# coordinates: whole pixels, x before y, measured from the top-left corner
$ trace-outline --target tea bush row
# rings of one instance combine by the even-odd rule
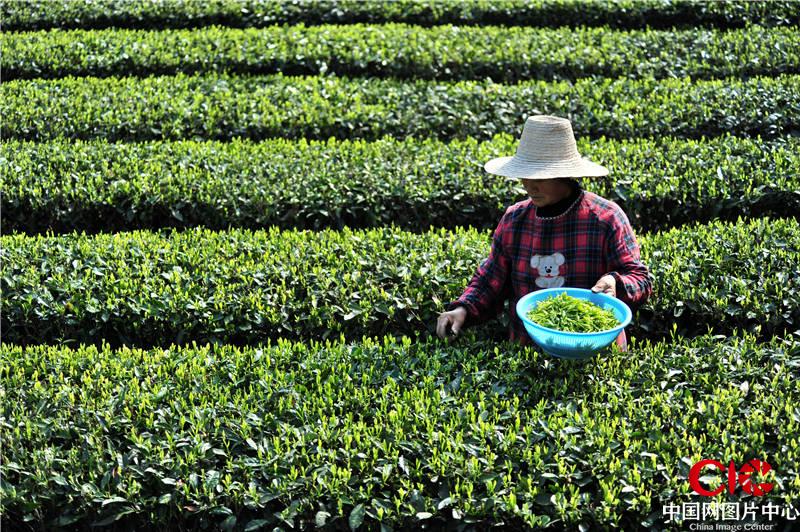
[[[275,226],[301,229],[378,227],[392,224],[413,231],[462,225],[492,230],[508,204],[527,198],[518,182],[486,174],[481,164],[490,158],[515,153],[517,139],[502,133],[483,143],[473,139],[450,141],[383,138],[375,142],[330,140],[326,142],[276,139],[257,143],[239,139],[228,143],[190,141],[134,143],[56,140],[43,143],[10,140],[0,145],[0,164],[4,169],[1,211],[5,234],[15,231],[30,233],[84,231],[105,232],[147,228],[203,226],[214,229]],[[716,218],[796,216],[800,211],[800,140],[793,138],[775,142],[726,136],[699,140],[673,139],[578,139],[580,153],[609,167],[611,174],[607,179],[585,179],[582,186],[620,204],[637,230],[653,230]]]
[[[443,305],[459,296],[490,248],[489,234],[475,230],[433,231],[415,235],[395,228],[310,232],[272,229],[265,231],[234,230],[218,233],[203,229],[87,235],[37,236],[3,235],[0,280],[4,301],[1,323],[5,341],[19,344],[83,342],[147,346],[194,341],[242,345],[279,337],[303,339],[393,334],[430,335]],[[680,334],[692,336],[712,330],[723,335],[738,329],[759,331],[764,336],[798,330],[800,315],[800,221],[761,219],[731,223],[716,222],[640,236],[643,259],[654,275],[654,296],[638,313],[630,330],[634,336],[663,337],[675,326]],[[486,324],[482,333],[500,339],[507,334],[503,321]]]
[[[656,344],[637,342],[625,357],[615,350],[584,363],[553,359],[517,345],[476,342],[458,346],[387,339],[300,344],[281,341],[274,345],[241,348],[207,345],[150,350],[52,346],[17,347],[4,343],[0,349],[0,375],[3,387],[2,508],[5,522],[16,530],[55,529],[114,524],[115,529],[159,528],[251,530],[267,527],[354,529],[362,525],[413,528],[459,523],[470,527],[499,526],[519,530],[539,527],[648,529],[664,523],[662,504],[696,501],[686,479],[690,465],[701,459],[721,456],[740,464],[757,457],[772,464],[775,489],[757,502],[785,506],[800,499],[800,480],[791,474],[800,459],[797,416],[800,343],[773,339],[761,345],[751,336],[707,337]],[[754,502],[722,493],[714,502]]]
[[[659,80],[587,79],[571,82],[523,82],[514,86],[472,81],[444,82],[318,77],[195,75],[180,75],[148,78],[65,78],[57,80],[16,80],[0,85],[0,113],[4,118],[4,138],[43,140],[60,137],[136,141],[159,139],[204,139],[227,140],[238,137],[261,139],[271,137],[325,139],[330,137],[375,139],[387,134],[398,137],[413,136],[445,139],[473,137],[487,139],[502,131],[516,136],[526,115],[542,113],[570,117],[578,136],[625,138],[669,135],[683,137],[715,136],[727,132],[740,135],[776,137],[800,132],[800,75],[738,80],[692,81],[687,78]]]
[[[75,76],[140,76],[211,71],[233,73],[308,75],[328,72],[350,76],[374,76],[413,79],[466,80],[488,78],[507,83],[530,79],[549,80],[589,77],[683,77],[702,78],[737,77],[800,72],[800,33],[794,28],[766,28],[757,26],[729,31],[698,29],[685,30],[616,32],[605,28],[551,29],[439,26],[430,29],[398,24],[356,26],[275,26],[263,29],[235,29],[214,27],[197,30],[150,31],[117,29],[102,30],[46,31],[9,34],[4,37],[3,79]]]
[[[112,26],[137,28],[194,27],[216,24],[240,27],[272,25],[278,23],[336,24],[401,22],[424,25],[454,24],[461,25],[495,24],[533,26],[603,26],[630,28],[707,25],[727,28],[755,24],[774,26],[800,24],[800,5],[788,0],[708,2],[699,3],[693,0],[402,0],[387,2],[364,2],[360,0],[218,0],[211,2],[197,2],[193,0],[161,0],[157,2],[132,2],[128,0],[28,0],[24,2],[3,2],[0,6],[5,31],[56,28],[99,28]]]

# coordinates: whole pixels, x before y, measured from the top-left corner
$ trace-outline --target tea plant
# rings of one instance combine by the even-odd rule
[[[503,133],[486,142],[382,139],[371,143],[358,140],[296,141],[277,139],[256,143],[237,139],[229,143],[188,141],[139,143],[109,143],[103,140],[34,142],[9,140],[0,145],[0,162],[3,166],[2,216],[4,232],[108,232],[145,228],[205,226],[214,229],[274,226],[303,229],[376,227],[389,224],[418,232],[432,227],[470,226],[492,230],[506,206],[526,198],[518,183],[487,174],[477,162],[514,152],[516,139]],[[583,187],[620,204],[637,231],[669,228],[691,221],[748,216],[789,217],[800,210],[800,173],[800,138],[774,142],[725,136],[694,141],[682,139],[578,140],[580,152],[611,169],[612,179],[583,179]]]
[[[800,77],[793,75],[724,80],[694,81],[687,78],[667,79],[583,79],[573,82],[530,81],[508,86],[487,81],[436,82],[428,81],[404,82],[375,78],[348,79],[331,76],[303,77],[282,76],[233,76],[212,73],[141,78],[66,78],[55,80],[15,80],[0,84],[0,113],[4,118],[4,137],[42,141],[58,138],[139,141],[161,139],[185,139],[230,140],[238,137],[260,139],[273,137],[319,139],[423,136],[446,140],[470,137],[486,140],[501,131],[517,136],[522,116],[542,113],[574,117],[573,128],[577,136],[625,138],[671,135],[690,139],[727,133],[775,138],[791,132],[800,119]]]
[[[304,339],[370,335],[429,334],[443,305],[459,295],[489,251],[490,235],[473,230],[433,231],[416,234],[390,228],[312,232],[271,230],[265,231],[234,230],[219,232],[197,229],[182,231],[50,236],[4,235],[1,239],[0,287],[3,294],[2,328],[5,341],[21,343],[89,342],[148,346],[199,341],[242,345],[282,337]],[[724,335],[738,329],[758,331],[765,337],[795,330],[800,316],[800,228],[797,220],[759,220],[699,225],[639,237],[643,260],[654,275],[654,297],[635,315],[631,334],[662,338],[676,325],[680,333],[691,337],[712,330]],[[488,336],[504,336],[504,325],[493,322],[483,329]]]
[[[331,23],[344,24],[362,22],[402,22],[427,26],[443,24],[477,25],[492,24],[532,26],[590,26],[607,25],[624,28],[662,27],[705,25],[727,28],[756,24],[775,26],[800,24],[800,9],[795,1],[787,0],[773,0],[754,2],[718,2],[698,3],[693,0],[615,0],[611,2],[600,0],[400,0],[389,2],[365,2],[358,0],[218,0],[212,2],[197,2],[190,0],[161,0],[158,4],[111,0],[94,0],[90,2],[54,2],[42,0],[30,0],[26,2],[3,2],[0,6],[5,31],[56,28],[70,28],[133,27],[137,28],[194,27],[215,24],[239,27],[262,26],[284,23],[301,23],[312,24]]]
[[[555,29],[439,26],[428,28],[396,24],[354,26],[274,26],[262,29],[235,29],[214,27],[195,30],[148,31],[119,29],[13,33],[4,36],[4,79],[76,76],[146,75],[202,72],[314,74],[332,73],[348,76],[376,76],[409,79],[469,80],[489,77],[496,82],[512,83],[532,79],[544,80],[577,79],[585,77],[685,77],[706,79],[800,72],[800,36],[794,28],[766,28],[757,26],[725,31],[704,29],[618,32],[604,28],[559,28]]]
[[[3,524],[16,530],[111,525],[116,528],[215,528],[239,530],[264,526],[298,528],[419,527],[458,524],[479,528],[493,525],[522,530],[540,526],[635,529],[662,523],[661,501],[690,502],[685,479],[691,463],[708,456],[724,456],[739,463],[757,456],[773,465],[776,488],[761,500],[781,504],[800,498],[793,471],[800,457],[797,443],[800,345],[775,339],[759,344],[754,337],[736,335],[636,344],[624,355],[616,351],[580,364],[553,359],[517,345],[471,341],[460,347],[401,339],[291,343],[246,347],[197,345],[150,350],[52,346],[0,346],[3,436],[0,464]],[[718,501],[745,501],[739,492]]]

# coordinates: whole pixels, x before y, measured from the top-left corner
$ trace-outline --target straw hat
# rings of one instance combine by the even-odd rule
[[[570,120],[553,116],[539,115],[527,118],[515,155],[492,159],[483,166],[488,173],[511,178],[540,179],[549,179],[563,177],[599,177],[608,175],[609,169],[581,157],[578,152]]]

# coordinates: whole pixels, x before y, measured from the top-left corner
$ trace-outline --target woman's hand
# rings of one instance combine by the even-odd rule
[[[458,336],[467,316],[467,311],[465,307],[460,306],[452,310],[441,313],[438,318],[436,331],[438,336],[443,339],[447,337],[447,332],[448,326],[450,327],[454,336]]]
[[[600,278],[591,290],[596,293],[601,292],[616,298],[616,279],[611,275],[605,275]]]

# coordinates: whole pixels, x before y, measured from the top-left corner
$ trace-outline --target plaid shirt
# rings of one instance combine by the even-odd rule
[[[468,311],[466,326],[479,324],[497,316],[502,311],[505,300],[509,299],[510,339],[528,346],[532,343],[515,311],[517,301],[523,296],[538,289],[564,286],[590,289],[603,276],[609,274],[616,278],[616,295],[634,310],[646,301],[652,292],[652,279],[647,267],[640,260],[639,247],[627,217],[617,204],[583,189],[577,200],[561,215],[548,218],[536,216],[537,210],[530,199],[515,204],[507,209],[493,234],[490,255],[481,264],[463,294],[456,300],[447,304],[447,311],[463,305]],[[624,330],[617,342],[623,347],[625,343]]]

